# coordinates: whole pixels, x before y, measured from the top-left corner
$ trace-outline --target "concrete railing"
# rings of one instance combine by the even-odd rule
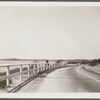
[[[59,68],[64,66],[60,63],[32,63],[30,64],[19,64],[5,65],[0,65],[0,67],[5,67],[6,69],[6,75],[4,76],[0,76],[0,81],[5,80],[6,80],[6,85],[7,87],[10,86],[10,78],[14,77],[15,76],[19,75],[20,78],[18,79],[22,80],[22,75],[25,73],[27,73],[27,77],[29,78],[33,76],[35,76],[39,73],[49,70],[50,70],[54,69]],[[12,74],[10,74],[10,67],[14,67],[15,66],[19,66],[19,72],[16,72]],[[22,70],[24,65],[27,65],[27,70],[22,71],[24,70]]]

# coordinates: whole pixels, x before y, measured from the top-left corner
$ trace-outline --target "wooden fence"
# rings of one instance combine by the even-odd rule
[[[22,75],[25,73],[27,73],[27,77],[29,78],[33,76],[35,76],[39,73],[49,70],[55,69],[58,68],[63,67],[63,64],[59,63],[32,63],[30,64],[19,64],[5,65],[1,65],[0,67],[5,67],[6,69],[6,75],[4,76],[0,76],[0,81],[5,80],[6,80],[6,85],[7,87],[10,86],[10,78],[14,77],[15,76],[19,75],[20,78],[18,79],[22,80]],[[19,70],[21,71],[17,72],[16,72],[12,74],[10,74],[10,67],[14,67],[15,66],[19,66]],[[27,70],[22,70],[24,65],[27,65]]]

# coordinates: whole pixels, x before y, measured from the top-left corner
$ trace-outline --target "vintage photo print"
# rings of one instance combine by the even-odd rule
[[[92,2],[51,2],[0,2],[0,93],[1,93],[0,97],[10,97],[19,98],[17,97],[26,98],[66,98],[70,97],[72,98],[79,97],[88,98],[100,97],[100,38],[100,3]]]

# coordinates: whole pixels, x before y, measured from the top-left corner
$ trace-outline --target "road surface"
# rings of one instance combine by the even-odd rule
[[[100,92],[100,74],[94,73],[96,72],[89,71],[82,66],[72,66],[74,67],[69,67],[58,69],[57,69],[46,75],[45,73],[39,77],[30,82],[19,90],[19,91],[16,92],[18,93],[65,93],[74,92],[72,93],[79,92]]]

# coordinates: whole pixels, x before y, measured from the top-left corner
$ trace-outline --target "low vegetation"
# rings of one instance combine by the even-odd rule
[[[95,66],[99,64],[100,64],[100,59],[95,59],[91,61],[90,61],[89,65],[91,66]]]
[[[96,66],[100,64],[100,59],[94,59],[92,60],[71,60],[66,63],[71,64],[86,64],[90,66]]]

